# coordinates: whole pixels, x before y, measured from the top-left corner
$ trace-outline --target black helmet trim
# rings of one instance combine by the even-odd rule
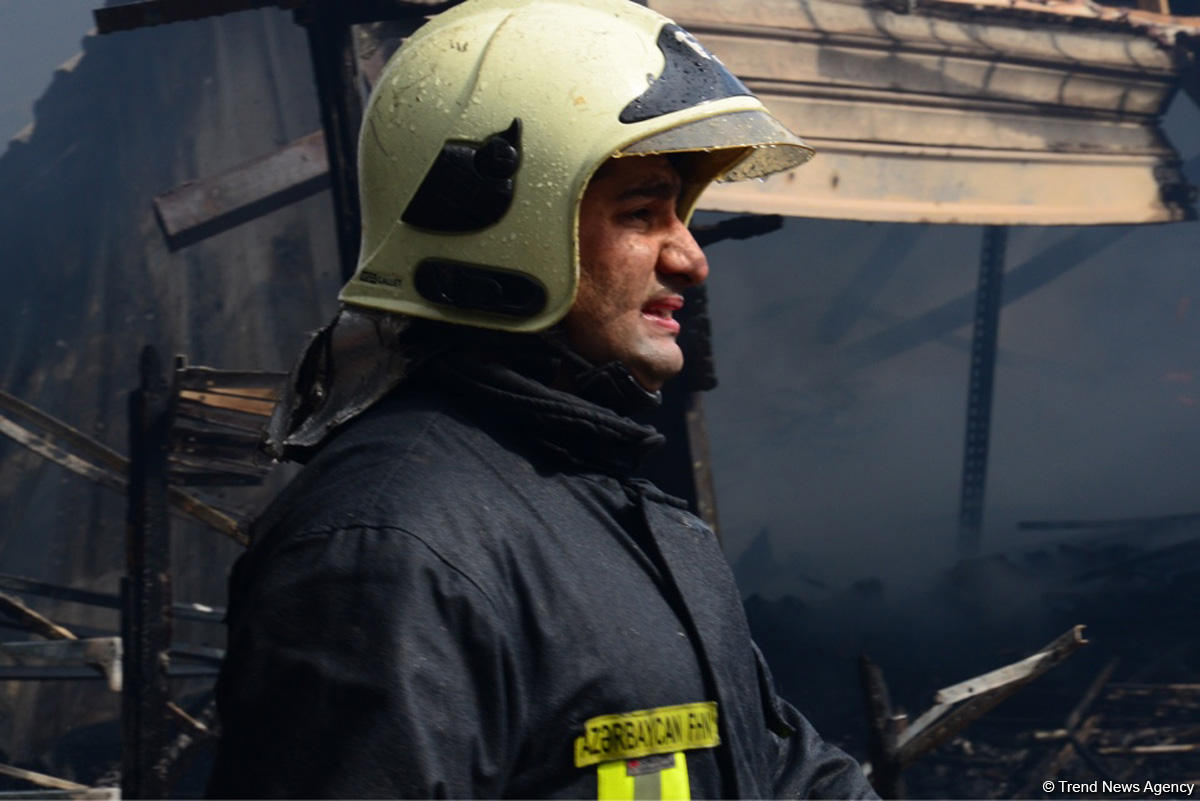
[[[545,288],[530,276],[488,266],[427,257],[418,264],[414,278],[415,288],[422,297],[431,302],[459,309],[484,312],[516,318],[534,317],[545,308],[547,297]]]
[[[752,95],[751,91],[689,33],[676,24],[665,24],[660,31],[656,42],[666,61],[662,73],[652,81],[646,91],[627,105],[620,114],[619,121],[627,124],[639,122],[691,107],[707,101],[741,95]]]
[[[479,230],[500,221],[510,208],[514,190],[514,177],[520,164],[521,148],[521,120],[516,117],[508,129],[491,135],[481,144],[447,141],[401,216],[403,222],[428,230],[442,232],[463,232]]]

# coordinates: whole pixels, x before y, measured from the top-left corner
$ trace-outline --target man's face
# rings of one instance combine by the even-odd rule
[[[576,300],[563,321],[571,344],[585,357],[597,364],[620,360],[644,388],[654,391],[683,368],[683,355],[675,340],[680,328],[672,313],[683,306],[682,289],[702,283],[709,272],[705,256],[675,211],[681,187],[681,177],[665,156],[611,158],[593,177],[582,200],[579,225],[580,283]]]

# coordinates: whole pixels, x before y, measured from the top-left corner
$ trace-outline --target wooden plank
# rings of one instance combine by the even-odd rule
[[[200,487],[256,486],[262,483],[263,477],[237,473],[228,473],[216,471],[178,471],[172,470],[170,474],[170,481],[181,486]]]
[[[234,393],[248,391],[263,391],[267,388],[273,388],[275,398],[280,393],[288,377],[287,373],[260,371],[246,371],[224,370],[200,366],[190,366],[176,369],[174,377],[175,385],[180,388]]]
[[[49,639],[56,640],[72,640],[77,639],[76,635],[66,628],[52,621],[29,607],[18,598],[0,592],[0,610],[21,621],[28,629]]]
[[[1106,664],[1090,685],[1080,700],[1067,716],[1064,727],[1067,735],[1072,735],[1079,726],[1094,702],[1109,681],[1119,662],[1119,658],[1112,658]]]
[[[262,415],[254,415],[187,402],[177,405],[175,412],[177,422],[182,419],[186,420],[184,430],[200,432],[204,434],[211,432],[214,436],[227,435],[237,437],[261,437],[267,422]]]
[[[63,639],[41,642],[10,642],[0,644],[0,657],[19,667],[78,667],[87,666],[97,668],[107,679],[110,690],[120,692],[123,686],[122,639],[118,637],[101,637],[82,639]]]
[[[38,786],[54,789],[73,791],[86,791],[90,789],[88,786],[37,772],[28,770],[5,764],[0,764],[0,774],[27,781]]]
[[[1200,753],[1200,743],[1183,744],[1164,744],[1121,747],[1101,747],[1096,749],[1099,754],[1157,755],[1164,754]]]
[[[1087,642],[1082,635],[1084,626],[1075,626],[1033,655],[1039,658],[1035,668],[1022,674],[1019,679],[993,684],[992,688],[980,693],[968,693],[964,695],[954,688],[979,681],[981,677],[943,689],[938,695],[949,690],[948,697],[961,697],[965,699],[956,705],[948,703],[936,704],[898,736],[896,746],[896,759],[902,767],[908,765],[925,753],[949,739],[1029,682],[1049,670]]]
[[[296,140],[270,155],[244,163],[215,177],[188,182],[155,198],[154,205],[160,225],[172,250],[184,247],[283,207],[321,191],[329,186],[329,173],[323,132],[317,132]]]
[[[259,438],[236,438],[221,436],[196,436],[190,434],[186,436],[175,435],[171,443],[172,452],[182,458],[196,460],[226,459],[240,464],[253,466],[259,474],[264,474],[272,468],[265,455],[259,456]]]
[[[273,400],[264,400],[235,395],[212,392],[200,392],[192,390],[179,390],[179,399],[186,401],[190,401],[206,406],[237,411],[245,413],[267,417],[271,415],[276,405]]]
[[[286,10],[301,8],[307,0],[140,0],[94,10],[93,14],[98,33],[105,34],[131,30],[183,21],[191,21],[254,9],[274,7]],[[336,0],[339,11],[346,24],[417,18],[438,13],[455,5],[462,0]]]
[[[110,469],[96,465],[64,450],[48,438],[34,433],[0,415],[0,432],[32,451],[75,473],[115,491],[124,492],[127,485],[126,478]]]
[[[81,442],[86,446],[88,455],[103,457],[105,465],[98,465],[65,450],[49,437],[34,433],[0,414],[0,432],[32,451],[80,475],[115,491],[125,493],[127,485],[125,474],[129,466],[124,457],[91,440],[68,426],[44,414],[42,418],[52,426],[53,434],[61,436],[66,432],[74,432],[74,436],[64,438],[77,445]],[[175,487],[168,488],[168,499],[172,507],[244,545],[248,545],[248,538],[234,518]],[[115,458],[122,467],[113,469],[110,462]]]
[[[0,588],[14,592],[115,610],[120,608],[119,598],[115,595],[95,592],[57,585],[9,574],[0,573]],[[173,605],[174,615],[179,618],[214,622],[221,622],[225,614],[224,608],[186,602],[178,602]]]
[[[32,405],[0,389],[0,409],[13,415],[49,433],[54,440],[64,443],[81,452],[89,460],[123,474],[128,468],[128,462],[123,455]]]
[[[952,704],[980,694],[1001,688],[1016,682],[1025,680],[1045,672],[1044,662],[1056,663],[1087,641],[1082,638],[1082,627],[1076,626],[1035,654],[1011,664],[939,690],[935,695],[935,702],[939,704]]]

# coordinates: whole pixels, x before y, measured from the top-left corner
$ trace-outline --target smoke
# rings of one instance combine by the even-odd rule
[[[880,578],[889,586],[920,587],[954,563],[974,288],[980,254],[981,228],[968,226],[898,225],[792,219],[775,235],[711,248],[710,300],[719,384],[706,403],[723,541],[746,594],[812,596],[815,581],[842,590],[858,580]],[[1016,530],[1020,520],[1129,517],[1200,511],[1194,488],[1194,454],[1200,451],[1200,225],[1185,223],[1159,226],[1010,228],[994,402],[983,539],[983,553],[1020,553],[1060,541],[1061,535]],[[1181,95],[1166,118],[1166,132],[1183,157],[1192,182],[1200,181],[1200,111]],[[763,531],[769,532],[771,557],[753,558]]]

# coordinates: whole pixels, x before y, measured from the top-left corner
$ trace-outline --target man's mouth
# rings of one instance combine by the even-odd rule
[[[682,297],[675,295],[663,297],[654,298],[642,307],[642,313],[643,317],[658,326],[672,333],[678,333],[680,329],[680,323],[673,318],[673,312],[683,307],[684,303]]]

